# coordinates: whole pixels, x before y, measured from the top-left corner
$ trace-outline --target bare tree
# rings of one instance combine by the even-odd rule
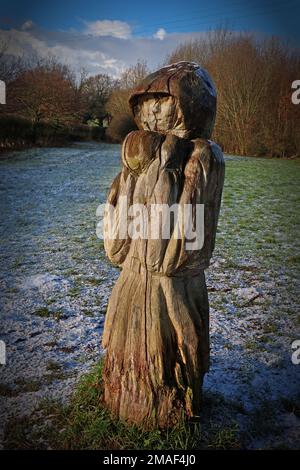
[[[127,90],[131,90],[144,78],[149,74],[149,70],[146,62],[141,60],[138,60],[136,64],[131,66],[124,71],[121,75],[120,80],[120,88],[123,89]]]
[[[253,35],[231,32],[225,29],[208,32],[207,36],[179,45],[167,59],[169,63],[185,60],[198,62],[208,70],[216,84],[218,91],[218,102],[216,124],[213,137],[222,146],[225,151],[244,155],[249,154],[270,154],[274,156],[280,156],[300,154],[298,131],[300,127],[300,108],[291,104],[291,84],[300,74],[300,58],[299,51],[292,51],[281,41],[275,38],[259,42]]]
[[[0,79],[7,83],[13,80],[21,73],[25,70],[25,62],[23,56],[17,57],[13,55],[9,54],[9,42],[4,40],[0,38]]]
[[[115,80],[108,75],[104,74],[98,74],[98,75],[87,78],[83,80],[80,86],[80,90],[86,111],[87,118],[92,119],[97,119],[100,121],[104,118],[107,112],[105,108],[109,98],[113,92],[118,86],[118,81]]]
[[[106,105],[106,110],[112,117],[112,121],[108,129],[107,136],[115,141],[122,141],[123,139],[129,131],[136,129],[136,125],[132,116],[128,101],[131,92],[138,83],[150,73],[146,63],[147,62],[139,61],[136,64],[130,67],[122,73],[119,81],[110,96]]]
[[[77,105],[75,91],[72,82],[65,77],[59,70],[48,70],[44,68],[37,68],[23,73],[14,81],[10,85],[8,89],[8,111],[30,119],[33,123],[37,123],[42,119],[58,123],[75,120],[77,111]]]

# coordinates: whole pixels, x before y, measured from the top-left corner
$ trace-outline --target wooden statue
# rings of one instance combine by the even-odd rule
[[[195,63],[180,62],[162,68],[149,76],[134,90],[129,101],[136,122],[140,130],[131,132],[125,139],[122,149],[122,170],[113,182],[108,197],[108,203],[117,209],[126,196],[126,206],[119,207],[119,216],[114,219],[114,233],[123,228],[122,217],[132,204],[140,204],[149,212],[151,204],[179,205],[190,204],[194,207],[198,204],[204,204],[204,243],[197,249],[191,249],[186,236],[178,237],[174,234],[176,221],[171,222],[171,236],[167,238],[138,238],[128,235],[121,237],[109,236],[104,239],[106,253],[111,262],[122,268],[120,276],[112,292],[108,306],[103,336],[103,346],[106,350],[103,374],[104,403],[114,416],[131,423],[162,427],[173,425],[183,416],[191,417],[199,414],[201,406],[201,393],[203,378],[209,367],[209,307],[204,271],[209,265],[214,246],[224,178],[224,160],[220,148],[209,140],[214,124],[216,108],[216,93],[209,75]]]

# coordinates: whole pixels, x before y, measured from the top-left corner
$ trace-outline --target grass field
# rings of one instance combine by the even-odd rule
[[[32,448],[175,449],[300,448],[300,365],[294,365],[291,360],[293,340],[300,339],[299,292],[299,243],[300,161],[226,157],[226,179],[215,253],[207,278],[210,301],[211,367],[204,384],[204,407],[200,420],[166,431],[143,431],[114,422],[99,405],[101,392],[100,338],[107,299],[118,272],[110,267],[104,256],[103,247],[93,232],[95,208],[105,197],[105,192],[118,168],[118,159],[111,154],[120,148],[102,147],[107,153],[102,167],[98,147],[88,149],[89,166],[86,147],[82,146],[79,150],[71,150],[54,166],[55,148],[44,164],[39,154],[38,160],[22,161],[23,170],[12,180],[13,168],[19,158],[0,162],[3,170],[7,172],[3,192],[9,199],[14,196],[22,202],[22,191],[15,195],[17,183],[26,185],[26,191],[32,189],[34,197],[41,198],[35,191],[39,173],[46,174],[46,202],[60,209],[43,221],[44,230],[40,229],[38,215],[32,214],[29,225],[24,225],[28,201],[22,212],[7,213],[8,228],[24,222],[23,244],[32,238],[36,244],[22,252],[14,241],[14,250],[3,247],[2,251],[7,267],[3,268],[1,280],[4,285],[3,312],[8,326],[4,331],[6,341],[14,344],[18,364],[3,372],[0,387],[0,397],[5,406],[3,440],[5,448]],[[68,231],[59,215],[61,211],[72,212],[72,230]],[[20,325],[29,333],[38,329],[41,333],[20,341]],[[6,229],[2,234],[7,248],[13,243]],[[28,368],[28,359],[39,364],[37,375],[36,367]],[[69,188],[70,192],[59,193],[60,187]],[[45,164],[52,168],[52,174],[45,172]]]

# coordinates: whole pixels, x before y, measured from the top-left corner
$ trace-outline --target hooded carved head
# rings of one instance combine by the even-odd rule
[[[171,133],[180,137],[189,139],[202,138],[209,139],[213,129],[216,111],[216,91],[213,83],[207,72],[196,63],[183,61],[162,68],[146,77],[136,88],[130,96],[129,101],[134,117],[139,129],[155,131],[165,134]]]

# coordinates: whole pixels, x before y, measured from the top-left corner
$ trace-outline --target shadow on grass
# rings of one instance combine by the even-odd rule
[[[41,402],[33,416],[19,420],[11,420],[6,427],[5,438],[5,449],[104,449],[108,450],[129,449],[161,450],[166,449],[233,449],[237,449],[241,447],[238,437],[238,425],[228,419],[218,424],[211,422],[210,410],[214,405],[215,398],[211,396],[205,399],[204,407],[206,410],[204,418],[206,422],[198,421],[182,421],[172,428],[162,430],[158,429],[146,430],[114,420],[101,405],[101,383],[102,363],[100,363],[88,374],[81,379],[73,397],[68,405],[62,405],[59,401],[48,400]],[[221,397],[215,400],[220,404]]]

